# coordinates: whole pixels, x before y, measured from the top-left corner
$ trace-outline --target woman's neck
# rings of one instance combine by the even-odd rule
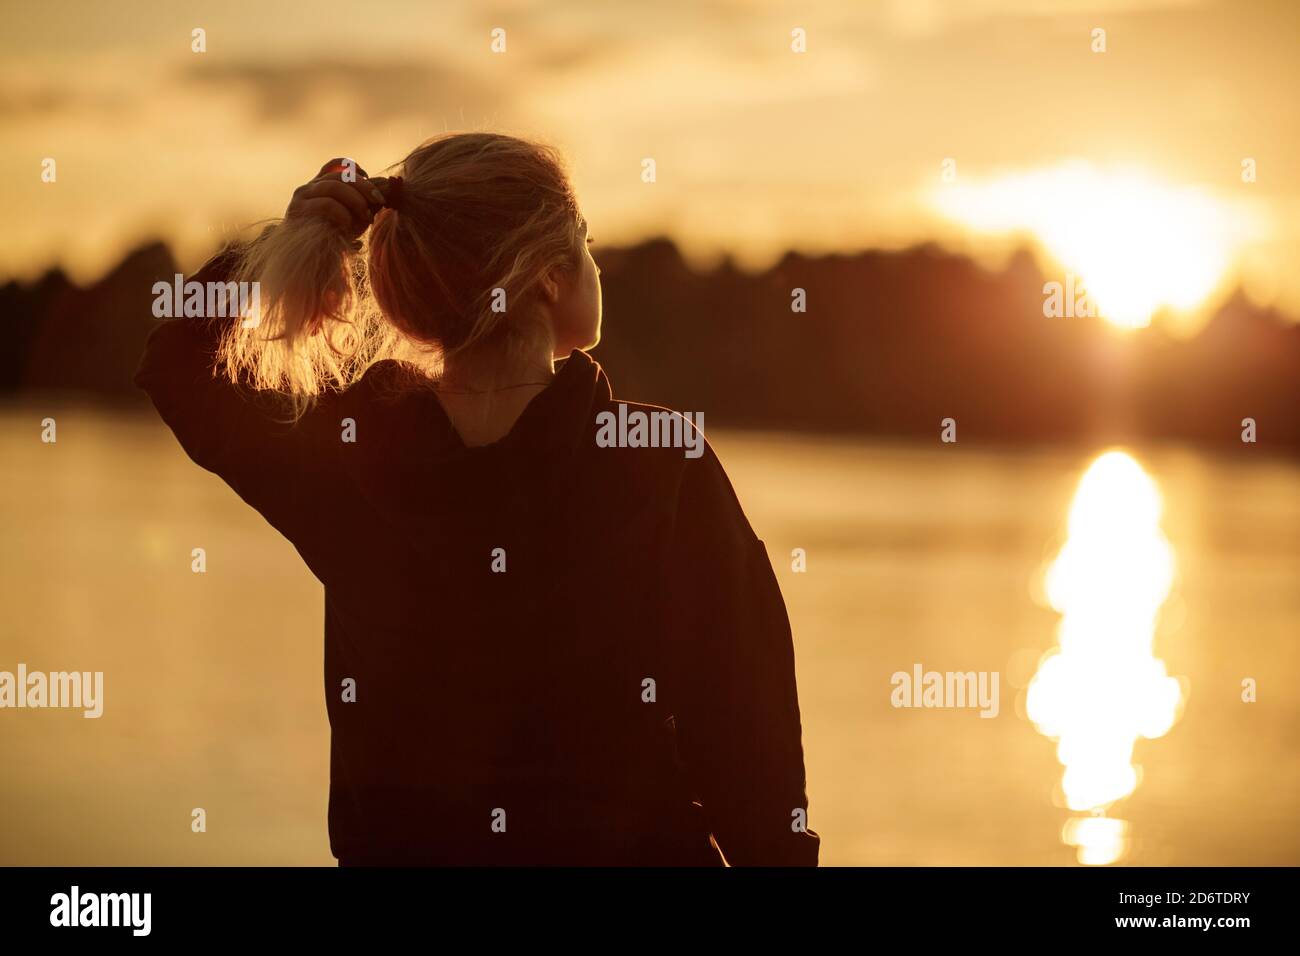
[[[440,402],[464,443],[472,447],[494,443],[508,434],[530,401],[554,379],[553,344],[539,341],[535,348],[463,353],[446,362],[439,380],[437,394]]]

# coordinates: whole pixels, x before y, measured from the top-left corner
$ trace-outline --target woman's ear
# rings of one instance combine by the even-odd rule
[[[544,273],[539,284],[539,291],[543,301],[552,306],[558,304],[561,293],[560,280],[555,269],[551,269]]]

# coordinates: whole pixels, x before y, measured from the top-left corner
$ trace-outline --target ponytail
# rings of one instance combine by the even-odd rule
[[[577,270],[581,263],[580,215],[561,155],[549,147],[498,133],[452,133],[432,138],[404,158],[401,177],[384,182],[390,202],[378,213],[364,240],[350,240],[332,223],[318,218],[293,218],[271,226],[239,253],[235,280],[257,284],[260,307],[255,322],[236,323],[225,332],[217,361],[232,381],[289,395],[298,418],[323,391],[347,388],[379,359],[407,360],[434,376],[448,357],[468,349],[504,347],[530,333],[527,304],[550,269]],[[497,298],[510,303],[511,319],[494,306]]]
[[[368,294],[361,242],[349,240],[335,225],[319,218],[294,218],[275,223],[239,252],[234,279],[239,282],[257,283],[259,313],[227,328],[219,346],[218,365],[231,380],[254,388],[284,392],[294,398],[295,416],[300,415],[322,391],[349,387],[375,360],[392,352],[397,334],[382,318]]]

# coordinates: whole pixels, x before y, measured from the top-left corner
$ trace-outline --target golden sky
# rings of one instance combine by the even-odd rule
[[[651,3],[506,2],[223,2],[51,0],[21,4],[6,0],[6,29],[0,39],[0,171],[16,240],[0,247],[0,276],[30,277],[57,262],[82,279],[95,276],[134,242],[161,235],[192,265],[232,226],[281,213],[291,191],[331,156],[351,155],[375,174],[430,134],[447,129],[490,129],[542,138],[564,149],[599,245],[668,233],[698,262],[731,252],[746,266],[763,266],[789,248],[815,253],[936,240],[994,261],[1020,236],[1031,235],[1064,267],[1115,271],[1159,245],[1151,282],[1119,274],[1099,278],[1115,296],[1143,309],[1183,275],[1204,302],[1242,281],[1253,300],[1300,314],[1300,121],[1299,3],[1175,0],[976,0],[884,2],[661,0]],[[206,29],[207,52],[190,52],[193,28]],[[42,160],[57,162],[57,182],[41,182]],[[495,27],[506,30],[506,52],[490,51]],[[656,160],[657,182],[641,181],[645,157]],[[791,50],[794,29],[806,30],[806,53]],[[1241,181],[1246,159],[1255,161],[1256,182]],[[1106,52],[1092,51],[1097,28],[1105,30]]]

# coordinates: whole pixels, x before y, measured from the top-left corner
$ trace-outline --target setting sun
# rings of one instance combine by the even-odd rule
[[[1180,315],[1196,314],[1225,282],[1240,244],[1252,234],[1245,211],[1201,189],[1171,185],[1138,170],[1102,170],[1082,161],[968,184],[959,180],[938,189],[933,203],[945,215],[980,233],[1031,233],[1051,258],[1076,279],[1072,284],[1084,287],[1097,313],[1118,327],[1146,327],[1156,313],[1166,308]]]

